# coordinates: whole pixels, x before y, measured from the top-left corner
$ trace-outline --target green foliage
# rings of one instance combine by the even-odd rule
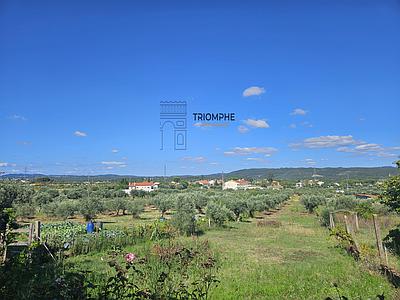
[[[385,181],[383,185],[382,202],[382,203],[386,205],[392,210],[398,212],[396,213],[400,213],[400,176],[392,176]]]
[[[96,215],[104,210],[103,202],[100,199],[96,198],[83,198],[83,199],[79,201],[79,212],[85,219],[86,220],[94,219]]]
[[[140,199],[135,199],[128,202],[127,208],[129,212],[132,216],[134,218],[139,218],[140,214],[144,211],[144,204],[145,204],[144,200]]]
[[[152,200],[152,202],[157,208],[160,212],[161,214],[161,218],[164,218],[164,214],[170,209],[174,206],[174,199],[171,195],[165,194],[157,194]]]
[[[34,216],[35,212],[35,206],[31,205],[33,204],[25,203],[21,203],[23,204],[19,204],[15,205],[16,214],[18,217],[27,218],[31,218]]]
[[[124,198],[118,197],[120,198],[116,198],[109,200],[107,200],[106,205],[107,209],[111,210],[116,212],[116,215],[119,215],[121,210],[121,214],[125,214],[125,212],[128,208],[128,200],[125,198]]]
[[[53,195],[46,191],[38,191],[33,197],[33,201],[35,205],[39,206],[43,206],[53,201]]]
[[[308,211],[309,213],[313,213],[316,208],[320,205],[322,205],[326,204],[327,200],[327,198],[323,195],[302,195],[301,197],[301,201],[302,203]]]
[[[233,219],[233,215],[231,211],[224,205],[211,201],[207,204],[206,211],[206,215],[215,225],[220,227],[224,225],[224,223],[230,219]]]
[[[388,234],[383,240],[384,245],[390,250],[397,255],[400,255],[400,225],[397,225],[396,227],[390,230]]]
[[[189,235],[193,235],[197,231],[196,224],[196,213],[195,206],[193,200],[187,197],[180,195],[177,198],[175,206],[176,211],[174,215],[172,220],[172,224],[183,234]]]
[[[86,299],[83,274],[78,273],[65,270],[61,262],[54,261],[44,247],[40,245],[34,244],[25,252],[7,262],[3,265],[0,265],[0,295],[2,299]]]
[[[332,199],[332,203],[330,205],[334,207],[337,210],[341,209],[350,210],[354,210],[356,207],[358,203],[354,196],[347,196],[343,195],[336,198]]]
[[[216,277],[217,266],[215,257],[211,251],[207,242],[199,242],[188,247],[177,243],[157,244],[143,257],[139,257],[132,253],[128,253],[125,257],[127,263],[121,264],[118,260],[118,253],[113,254],[109,263],[115,270],[115,275],[109,278],[106,284],[102,289],[102,298],[109,299],[208,299],[210,290],[219,282]]]
[[[373,205],[372,201],[363,201],[357,205],[356,211],[360,217],[367,219],[373,218],[372,217],[372,215],[376,212]]]

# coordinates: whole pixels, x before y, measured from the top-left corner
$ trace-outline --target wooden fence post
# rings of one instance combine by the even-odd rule
[[[373,220],[375,233],[377,244],[378,251],[380,259],[381,264],[384,264],[385,258],[385,256],[382,242],[380,228],[377,218],[377,214],[373,214]]]
[[[354,213],[355,227],[356,231],[359,231],[359,227],[358,214],[357,212]]]
[[[29,228],[28,243],[28,245],[31,245],[32,241],[34,237],[34,224],[32,223],[30,223]]]
[[[344,218],[346,231],[348,234],[352,234],[351,233],[350,225],[348,220],[347,215],[344,215]]]
[[[390,265],[389,264],[388,259],[387,249],[384,245],[385,260],[386,266]]]
[[[329,212],[329,224],[331,225],[329,225],[332,230],[335,226],[333,212]]]
[[[347,217],[347,215],[344,215],[345,224],[346,228],[346,232],[350,235],[354,243],[354,245],[357,251],[359,251],[359,246],[357,241],[355,235],[353,228],[350,223]]]
[[[41,233],[41,222],[39,221],[35,221],[35,239],[40,241]]]

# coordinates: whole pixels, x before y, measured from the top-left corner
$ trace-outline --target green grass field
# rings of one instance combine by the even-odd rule
[[[376,299],[376,295],[384,293],[386,299],[396,299],[395,290],[385,278],[369,271],[342,250],[335,247],[335,241],[330,238],[328,230],[320,226],[316,216],[306,213],[296,197],[281,210],[271,216],[265,216],[266,220],[277,221],[268,226],[257,226],[258,219],[251,219],[246,222],[232,222],[226,229],[213,229],[198,238],[207,239],[218,254],[221,262],[219,273],[220,284],[211,292],[211,299],[324,299],[329,296],[336,300],[337,295],[333,284],[338,284],[341,294],[352,299]],[[70,264],[82,269],[92,270],[96,273],[109,273],[110,270],[105,261],[105,253],[99,253],[92,255],[82,255],[69,259]],[[127,216],[104,218],[107,227],[128,226],[133,220]],[[125,250],[142,253],[148,249],[146,245],[136,245]],[[154,211],[147,211],[142,221],[147,221],[158,214]],[[179,238],[184,241],[191,238]]]

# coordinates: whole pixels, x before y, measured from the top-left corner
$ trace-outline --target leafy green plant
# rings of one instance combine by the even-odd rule
[[[129,253],[124,256],[125,262],[121,264],[118,259],[119,253],[117,252],[112,253],[109,265],[114,268],[115,274],[108,279],[106,284],[102,289],[102,298],[107,299],[208,299],[210,291],[219,282],[216,276],[217,266],[217,262],[215,256],[210,249],[208,243],[206,242],[197,242],[192,245],[188,246],[170,242],[165,244],[161,243],[154,245],[151,250],[143,257],[139,257],[133,253]]]

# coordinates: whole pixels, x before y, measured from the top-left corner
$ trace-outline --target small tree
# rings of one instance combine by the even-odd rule
[[[179,229],[179,231],[183,234],[189,235],[193,235],[196,231],[196,212],[194,202],[188,198],[183,196],[179,196],[176,202],[176,211],[173,217],[172,222],[175,227]]]
[[[130,214],[131,214],[133,218],[139,218],[140,214],[144,211],[144,201],[141,199],[134,199],[136,200],[129,201],[128,204],[128,210]]]
[[[393,176],[389,178],[384,182],[383,187],[382,199],[382,203],[386,205],[392,210],[398,212],[396,213],[400,213],[400,175],[396,175],[398,176]],[[400,170],[400,160],[396,162],[396,164]]]
[[[55,215],[64,219],[74,216],[75,212],[78,210],[76,202],[72,200],[68,200],[58,203],[57,205],[54,212]]]
[[[223,226],[226,221],[233,218],[233,215],[231,211],[224,205],[222,205],[212,201],[211,201],[207,204],[206,211],[206,216],[216,225],[220,227]]]
[[[107,208],[112,211],[115,211],[117,216],[119,215],[120,212],[120,210],[123,216],[128,208],[128,203],[127,199],[123,198],[114,198],[116,199],[107,200],[106,205],[107,203]]]
[[[161,218],[164,218],[164,214],[170,209],[173,207],[174,201],[171,195],[163,194],[165,195],[157,194],[152,200],[153,203],[158,209],[161,213]]]
[[[97,214],[103,211],[103,204],[101,200],[97,198],[84,198],[80,201],[79,206],[79,212],[85,219],[87,221],[94,218]]]

